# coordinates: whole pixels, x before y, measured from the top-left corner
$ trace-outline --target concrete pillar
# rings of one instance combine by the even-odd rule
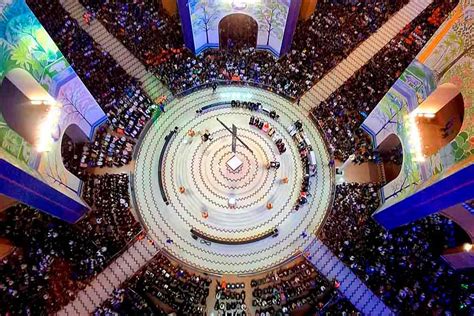
[[[177,0],[162,0],[162,3],[163,7],[168,14],[168,15],[173,16],[177,14]]]
[[[318,0],[302,0],[299,17],[300,20],[307,20],[314,12],[315,11]]]

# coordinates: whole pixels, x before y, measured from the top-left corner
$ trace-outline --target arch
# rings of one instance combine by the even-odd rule
[[[69,137],[74,143],[83,143],[88,142],[88,137],[85,133],[77,124],[73,123],[68,125],[64,132],[63,137],[63,139],[65,135]]]
[[[452,141],[459,133],[463,124],[464,116],[464,101],[461,93],[457,86],[451,83],[445,83],[440,86],[422,103],[411,114],[416,116],[416,120],[421,140],[425,140],[421,149],[424,156],[428,157],[436,153]]]
[[[383,176],[384,180],[386,184],[392,181],[398,177],[401,171],[403,163],[403,148],[402,143],[398,135],[392,133],[389,135],[378,145],[377,150],[379,154],[382,166]]]
[[[219,39],[219,45],[221,49],[230,48],[255,47],[257,46],[258,28],[258,23],[254,18],[246,14],[240,13],[236,13],[225,16],[221,19],[218,25]]]
[[[450,247],[458,246],[466,242],[474,243],[474,216],[472,216],[471,212],[474,207],[474,200],[470,200],[463,203],[454,205],[440,212],[440,214],[448,218],[454,222],[458,227],[456,232],[456,236],[459,241],[457,245],[450,245]]]
[[[60,147],[61,151],[61,157],[64,167],[71,173],[77,177],[81,179],[83,178],[84,170],[86,167],[86,162],[81,161],[83,148],[86,143],[88,143],[88,137],[84,132],[78,125],[74,124],[70,124],[66,129],[63,134]]]

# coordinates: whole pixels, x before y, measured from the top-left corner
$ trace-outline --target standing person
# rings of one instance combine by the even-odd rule
[[[164,103],[162,100],[159,104],[160,111],[163,113],[165,113],[165,108]]]

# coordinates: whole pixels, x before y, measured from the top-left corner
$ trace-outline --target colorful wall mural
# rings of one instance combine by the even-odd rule
[[[383,212],[405,199],[409,197],[471,165],[474,161],[474,109],[473,105],[474,83],[474,50],[472,44],[474,33],[473,15],[474,7],[467,1],[462,1],[456,9],[451,13],[451,17],[442,25],[418,56],[416,60],[410,65],[364,122],[362,127],[374,137],[375,145],[380,144],[389,134],[394,133],[399,136],[402,142],[404,156],[402,170],[397,178],[384,186],[381,192],[383,204],[378,212]],[[464,101],[464,120],[460,131],[453,140],[434,154],[426,157],[421,162],[416,155],[416,135],[410,135],[413,131],[410,124],[409,114],[425,101],[432,92],[445,83],[452,83],[459,89]],[[422,138],[421,142],[431,140]]]
[[[178,0],[186,45],[197,54],[208,48],[212,48],[219,47],[219,22],[225,17],[235,13],[239,13],[247,15],[253,18],[258,23],[257,48],[271,51],[274,55],[279,56],[285,53],[289,50],[296,25],[298,17],[301,0],[258,0],[254,1],[244,0]]]
[[[23,0],[1,0],[0,5],[0,85],[5,76],[16,76],[15,69],[23,69],[56,101],[59,108],[59,118],[56,125],[51,128],[52,144],[48,151],[40,152],[36,151],[35,144],[30,144],[10,128],[0,114],[0,158],[6,160],[58,190],[79,202],[84,203],[78,196],[81,184],[78,178],[65,169],[61,158],[60,147],[62,136],[69,125],[76,124],[88,137],[92,137],[96,127],[105,121],[106,117],[99,106],[53,41]],[[22,80],[15,80],[21,84]],[[23,88],[17,85],[20,90]]]

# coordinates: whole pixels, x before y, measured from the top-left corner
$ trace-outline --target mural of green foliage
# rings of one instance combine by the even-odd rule
[[[12,0],[8,1],[2,0],[0,6],[0,84],[4,77],[12,70],[18,68],[24,69],[48,91],[54,75],[68,67],[68,63],[35,16],[27,6],[24,0]],[[32,146],[14,131],[9,128],[0,114],[0,151],[13,157],[21,163],[29,164],[36,158],[32,156]]]
[[[209,44],[209,31],[217,29],[217,23],[220,14],[219,9],[220,7],[216,1],[208,0],[193,0],[189,2],[192,14],[193,28],[197,31],[201,31],[205,32],[206,36],[206,43]]]
[[[5,7],[0,19],[0,80],[11,70],[15,68],[20,68],[28,71],[48,91],[51,74],[43,71],[53,64],[60,62],[61,66],[56,69],[56,72],[66,68],[68,64],[64,57],[36,18],[26,5],[24,0],[19,0],[11,3],[11,6]]]
[[[469,156],[474,154],[473,141],[474,143],[474,135],[470,134],[466,131],[459,133],[452,143],[451,144],[452,147],[454,152],[455,162],[459,162],[469,157]]]
[[[7,45],[6,42],[1,39],[0,40],[0,83],[7,72],[10,67],[9,63],[10,64],[11,62],[9,50]]]
[[[256,13],[259,23],[261,27],[267,34],[266,45],[269,45],[270,40],[270,36],[273,35],[278,39],[282,39],[283,35],[284,28],[286,21],[286,15],[287,11],[284,5],[278,0],[272,0],[268,2],[260,2],[257,8]]]
[[[189,0],[186,5],[189,9],[195,46],[197,50],[204,46],[211,46],[219,44],[219,22],[225,17],[232,14],[244,14],[253,18],[257,23],[258,27],[257,46],[272,48],[276,53],[280,51],[284,35],[291,3],[291,0],[273,0],[251,1],[243,3],[237,1],[221,0]]]
[[[18,160],[22,163],[26,164],[29,162],[31,155],[31,146],[20,136],[8,127],[2,116],[0,114],[0,148]]]

